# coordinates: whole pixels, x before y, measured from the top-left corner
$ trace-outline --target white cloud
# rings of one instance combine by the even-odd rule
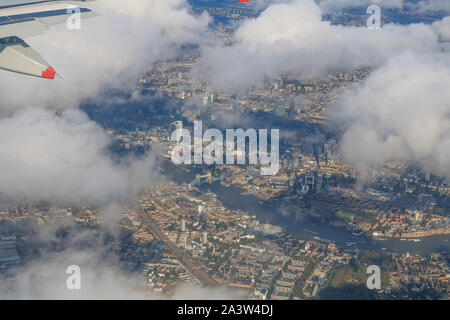
[[[354,166],[363,170],[372,165],[378,166],[387,161],[403,160],[418,164],[424,168],[442,176],[450,177],[450,108],[450,93],[448,89],[450,85],[450,58],[447,53],[440,53],[420,55],[409,52],[395,56],[384,66],[374,72],[362,87],[348,93],[342,97],[332,118],[338,126],[344,127],[344,132],[341,142],[342,155]]]
[[[450,42],[450,17],[447,17],[443,19],[444,20],[434,22],[432,25],[432,26],[436,31],[439,35],[441,41],[448,42]]]
[[[450,12],[450,2],[447,0],[423,0],[416,3],[418,4],[413,5],[413,8],[420,11],[420,12],[433,11],[445,11]]]
[[[210,289],[191,285],[181,285],[176,288],[171,297],[153,292],[147,286],[146,279],[142,276],[132,275],[120,270],[114,266],[114,259],[105,260],[105,256],[100,251],[68,249],[60,253],[46,254],[43,259],[33,262],[22,272],[16,277],[15,286],[12,290],[0,287],[0,299],[27,299],[40,300],[45,299],[96,300],[103,299],[126,300],[130,299],[145,300],[165,299],[184,300],[212,300],[221,299],[225,300],[246,298],[234,290],[225,288]],[[81,290],[67,290],[66,282],[69,275],[65,272],[70,265],[75,265],[80,267]]]
[[[378,5],[383,8],[402,8],[404,4],[404,0],[316,0],[317,4],[322,8],[324,12],[331,13],[336,13],[335,10],[342,10],[343,8],[358,7],[368,7],[373,4]]]
[[[59,227],[55,222],[37,228],[39,236],[38,241],[42,242],[57,241],[63,242],[62,248],[58,252],[40,248],[40,258],[28,262],[23,270],[18,270],[12,285],[8,287],[0,282],[0,299],[120,299],[167,299],[168,297],[162,293],[155,293],[147,285],[147,281],[143,274],[129,273],[119,268],[120,264],[119,258],[108,245],[105,245],[105,235],[101,229],[81,230],[77,228],[69,229],[64,240],[56,237]],[[214,299],[232,299],[245,298],[241,293],[225,287],[215,288],[202,288],[196,285],[179,284],[175,289],[171,298],[176,300],[181,299],[207,300]],[[81,290],[69,290],[66,284],[67,280],[72,274],[66,274],[68,266],[79,266]]]
[[[419,52],[430,52],[440,50],[439,35],[432,27],[421,24],[405,26],[386,24],[381,30],[370,30],[365,27],[349,27],[334,25],[322,20],[322,10],[311,0],[296,0],[291,3],[271,5],[259,17],[245,21],[235,32],[235,37],[239,44],[231,47],[215,46],[204,46],[200,66],[193,71],[197,77],[210,82],[213,86],[236,89],[259,84],[262,80],[275,77],[281,73],[289,73],[301,79],[314,78],[333,71],[354,69],[363,65],[376,67],[382,65],[392,54],[407,49]]]
[[[319,7],[326,13],[341,13],[336,11],[346,8],[363,7],[367,7],[373,4],[377,4],[383,8],[402,8],[404,4],[404,0],[314,0]],[[291,3],[296,0],[255,0],[250,4],[260,9],[264,9],[271,5],[281,3]]]
[[[122,200],[152,183],[154,161],[150,156],[140,160],[133,160],[127,165],[113,163],[108,154],[107,149],[110,143],[110,139],[98,125],[88,119],[82,111],[74,110],[64,111],[59,117],[51,112],[39,109],[25,109],[15,113],[12,117],[0,119],[0,192],[1,196],[17,200],[22,198],[32,201],[44,200],[66,202],[87,202],[97,204],[103,204],[107,202]]]

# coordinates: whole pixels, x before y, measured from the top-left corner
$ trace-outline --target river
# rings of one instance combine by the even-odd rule
[[[237,210],[243,210],[256,217],[261,223],[269,222],[274,225],[283,227],[292,235],[301,239],[316,240],[318,236],[320,239],[332,241],[339,245],[379,251],[394,252],[402,253],[407,252],[414,253],[449,252],[450,246],[450,235],[443,235],[426,237],[422,238],[418,241],[394,239],[376,240],[364,235],[357,237],[350,232],[342,228],[335,227],[328,224],[319,222],[301,214],[283,214],[281,208],[260,200],[254,196],[241,194],[242,190],[233,186],[226,187],[219,182],[215,182],[211,184],[204,184],[200,188],[205,191],[209,190],[214,193],[217,197],[227,208]],[[162,167],[165,175],[179,183],[190,183],[195,177],[196,173],[194,168],[190,168],[188,172],[166,160]]]

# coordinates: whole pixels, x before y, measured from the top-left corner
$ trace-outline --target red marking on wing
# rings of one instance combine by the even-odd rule
[[[42,78],[50,79],[54,79],[55,77],[55,73],[56,73],[54,69],[52,67],[48,67],[45,71],[42,72]]]

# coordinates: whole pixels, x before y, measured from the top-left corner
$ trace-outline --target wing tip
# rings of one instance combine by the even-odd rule
[[[55,77],[56,72],[55,71],[52,67],[49,66],[46,70],[42,72],[42,78],[48,79],[52,79],[52,81]]]

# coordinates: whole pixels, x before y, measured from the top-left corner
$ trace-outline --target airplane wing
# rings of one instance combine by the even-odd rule
[[[27,5],[14,5],[6,7],[0,7],[0,69],[48,79],[54,79],[56,72],[40,55],[22,39],[43,34],[51,25],[65,23],[76,15],[80,18],[86,18],[98,15],[87,8],[77,7],[72,4],[58,1],[51,1],[49,2],[38,3]]]

